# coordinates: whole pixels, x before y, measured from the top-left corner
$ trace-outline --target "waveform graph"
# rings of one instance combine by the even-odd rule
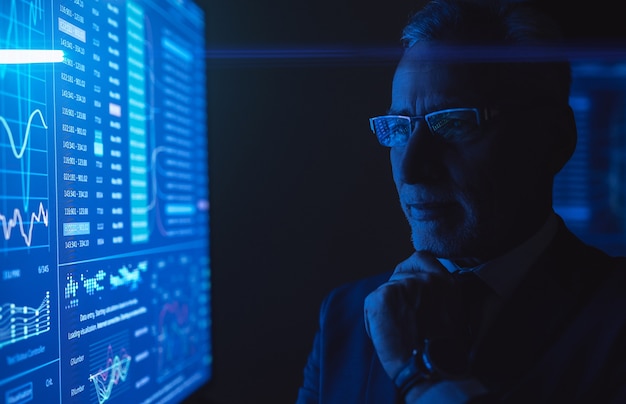
[[[197,333],[193,332],[193,316],[190,312],[188,304],[182,301],[175,300],[164,304],[159,313],[157,333],[157,368],[159,379],[163,379],[179,371],[186,366],[186,361],[194,357],[198,346]]]
[[[50,291],[44,293],[45,294],[39,305],[35,306],[20,305],[16,303],[3,303],[0,307],[0,350],[4,347],[14,344],[20,341],[35,337],[51,330],[51,310]]]
[[[48,247],[50,238],[49,229],[50,222],[49,211],[47,148],[47,132],[48,126],[44,117],[42,110],[38,109],[31,113],[25,125],[5,117],[0,106],[0,178],[2,183],[6,185],[0,189],[0,224],[2,231],[2,243],[0,250],[29,249],[40,247]]]
[[[21,211],[20,208],[13,208],[12,212],[8,214],[0,213],[0,224],[2,228],[2,233],[5,243],[4,249],[10,249],[28,248],[38,246],[48,246],[48,237],[49,213],[43,203],[39,203],[38,208],[30,213]]]
[[[131,388],[129,379],[132,361],[132,357],[128,351],[128,338],[126,333],[122,332],[111,336],[89,346],[89,354],[90,368],[89,381],[91,386],[90,401],[95,404],[103,404],[122,395]]]
[[[0,184],[0,224],[2,228],[0,253],[20,249],[49,248],[50,239],[49,200],[49,138],[51,116],[48,108],[51,91],[48,84],[52,82],[52,68],[46,64],[0,64]],[[11,0],[0,2],[0,49],[45,49],[51,47],[51,40],[46,35],[46,17],[48,4],[42,0]]]

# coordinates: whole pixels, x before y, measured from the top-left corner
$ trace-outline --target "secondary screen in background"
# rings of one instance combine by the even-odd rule
[[[610,59],[597,57],[572,61],[573,82],[570,103],[575,115],[578,132],[578,141],[574,155],[555,179],[554,196],[555,211],[561,215],[571,230],[585,241],[602,249],[613,255],[623,255],[626,250],[626,158],[626,121],[623,116],[626,109],[626,61],[623,57]]]

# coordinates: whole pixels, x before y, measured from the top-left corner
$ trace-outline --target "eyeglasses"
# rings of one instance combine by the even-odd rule
[[[370,118],[370,126],[381,145],[388,147],[401,147],[406,145],[415,129],[418,121],[422,120],[426,122],[431,133],[449,142],[460,142],[476,139],[481,133],[482,123],[489,119],[489,110],[476,108],[455,108],[436,111],[420,116],[387,115]]]

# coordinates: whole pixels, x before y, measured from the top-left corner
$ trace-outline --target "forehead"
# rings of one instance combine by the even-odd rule
[[[424,43],[418,43],[409,48],[401,60],[395,72],[392,89],[392,110],[398,112],[403,111],[415,114],[421,114],[435,109],[456,106],[478,106],[488,102],[488,87],[489,81],[486,77],[486,71],[477,64],[455,62],[451,60],[434,60],[433,57],[437,55],[437,49],[432,45]]]

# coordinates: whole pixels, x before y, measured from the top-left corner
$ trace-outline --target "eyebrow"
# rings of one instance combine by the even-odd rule
[[[467,107],[476,107],[475,103],[460,102],[460,100],[452,97],[446,100],[433,105],[435,107],[428,110],[428,111],[418,115],[410,113],[408,109],[395,110],[391,108],[385,113],[388,115],[399,115],[411,117],[420,116],[424,116],[429,113],[433,112],[452,108]]]
[[[389,109],[388,111],[387,109],[386,115],[393,115],[410,116],[414,116],[405,109],[401,110],[397,110]]]

